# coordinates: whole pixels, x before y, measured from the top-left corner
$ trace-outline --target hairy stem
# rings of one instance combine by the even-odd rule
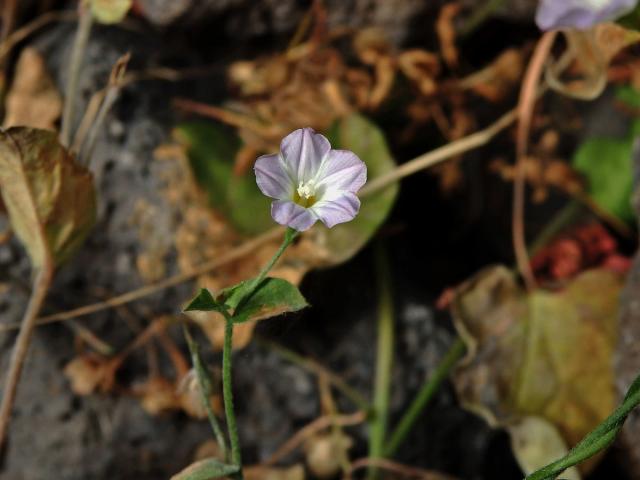
[[[62,145],[66,147],[70,146],[71,135],[71,131],[73,124],[77,97],[78,83],[82,62],[90,34],[93,17],[90,9],[80,5],[81,10],[78,27],[72,50],[69,70],[69,74],[65,91],[65,100],[63,112],[60,139]]]
[[[232,381],[232,359],[233,337],[233,319],[225,314],[225,330],[223,356],[223,392],[224,406],[229,438],[231,447],[231,457],[233,464],[240,468],[239,472],[234,475],[235,480],[243,480],[241,455],[239,438],[233,402]]]
[[[29,303],[22,320],[22,324],[15,343],[6,379],[0,410],[0,447],[4,444],[17,391],[17,387],[29,346],[39,312],[43,304],[53,277],[53,267],[50,260],[45,260],[45,265],[37,271]]]
[[[201,399],[203,405],[206,411],[213,432],[219,447],[222,458],[227,462],[227,446],[224,435],[211,406],[210,396],[212,391],[211,382],[207,371],[202,361],[199,351],[199,346],[193,339],[189,331],[187,326],[183,324],[184,335],[190,352],[192,361],[197,377],[200,389]]]

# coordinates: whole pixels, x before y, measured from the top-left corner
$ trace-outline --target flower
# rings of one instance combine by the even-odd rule
[[[352,220],[359,211],[360,202],[356,194],[366,181],[367,172],[365,164],[353,152],[345,150],[334,150],[327,139],[310,128],[302,128],[294,131],[282,140],[279,153],[259,157],[254,165],[258,187],[265,195],[275,199],[271,207],[271,215],[277,223],[302,231],[309,229],[318,219],[329,227]]]
[[[542,30],[549,30],[564,27],[571,27],[579,29],[587,29],[598,23],[615,19],[633,9],[638,0],[541,0],[536,15],[536,22]]]

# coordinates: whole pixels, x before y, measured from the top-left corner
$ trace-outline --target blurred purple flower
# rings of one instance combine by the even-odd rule
[[[352,152],[345,150],[332,150],[329,141],[309,127],[294,131],[282,140],[279,153],[259,157],[254,165],[258,186],[265,195],[275,199],[271,208],[271,215],[277,223],[302,231],[309,229],[318,219],[329,227],[352,220],[358,212],[361,203],[355,193],[366,183],[367,171],[365,164]]]
[[[633,9],[638,0],[540,0],[536,16],[536,22],[542,30],[549,30],[564,27],[571,27],[579,29],[586,29],[598,23],[615,19]]]

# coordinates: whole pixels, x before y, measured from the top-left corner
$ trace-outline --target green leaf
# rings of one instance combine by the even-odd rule
[[[184,308],[184,311],[223,311],[225,307],[223,304],[215,300],[215,299],[208,290],[203,288],[194,299],[190,302],[188,306]]]
[[[234,465],[230,465],[222,463],[215,459],[209,458],[194,463],[177,474],[172,476],[170,480],[208,480],[215,479],[231,475],[238,472],[239,468]]]
[[[249,297],[245,298],[245,287],[252,282],[248,280],[222,291],[218,299],[232,309],[236,309],[233,313],[234,323],[242,323],[247,321],[264,319],[285,313],[299,311],[309,305],[296,286],[283,279],[267,277]]]
[[[234,227],[242,233],[249,235],[261,233],[274,225],[270,212],[271,199],[263,195],[258,188],[252,168],[246,175],[238,176],[233,173],[234,159],[242,143],[236,135],[212,123],[193,122],[183,124],[177,127],[174,134],[180,143],[186,147],[190,163],[198,183],[208,194],[211,206],[221,212]]]
[[[340,263],[346,261],[358,252],[371,238],[386,219],[395,201],[398,191],[398,184],[394,183],[377,193],[361,198],[361,207],[359,213],[353,221],[338,225],[330,229],[320,226],[326,238],[322,243],[329,252],[332,263]],[[350,150],[357,154],[367,165],[368,182],[387,173],[397,167],[389,150],[384,134],[375,124],[365,117],[359,114],[353,114],[336,122],[327,133],[333,148]]]
[[[56,132],[25,127],[14,127],[0,132],[0,190],[14,231],[27,250],[33,266],[39,268],[50,259],[56,266],[68,258],[82,243],[95,222],[96,199],[92,174],[83,166],[76,163],[74,158],[58,142]]]
[[[640,127],[640,123],[636,122],[633,126],[629,135],[623,139],[609,138],[592,138],[584,142],[575,153],[572,166],[585,175],[588,181],[588,192],[595,202],[606,211],[626,222],[633,222],[634,214],[631,205],[631,197],[633,189],[632,157],[634,137],[633,133]]]

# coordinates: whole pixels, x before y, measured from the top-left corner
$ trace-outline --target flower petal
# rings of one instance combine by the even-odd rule
[[[318,189],[322,189],[343,190],[355,193],[363,186],[367,179],[367,169],[365,163],[353,152],[346,150],[331,150],[325,159],[317,175],[316,184]]]
[[[258,185],[263,194],[272,198],[281,199],[291,198],[293,192],[294,184],[290,177],[285,164],[282,158],[279,154],[273,154],[271,155],[263,155],[256,160],[254,168]]]
[[[331,146],[328,140],[323,135],[316,133],[312,128],[305,128],[296,130],[284,138],[281,143],[281,151],[285,161],[296,182],[304,181],[305,182],[314,178],[325,156],[329,153]]]
[[[638,0],[610,0],[606,1],[592,0],[541,0],[536,15],[536,22],[542,30],[547,30],[565,27],[571,27],[581,29],[587,29],[598,23],[614,19],[633,9]]]
[[[323,197],[323,199],[315,204],[310,208],[314,213],[326,226],[330,228],[337,224],[347,222],[353,219],[358,213],[360,206],[360,201],[354,193],[346,191],[341,192],[331,192],[334,194]]]
[[[295,229],[299,231],[304,231],[310,228],[318,219],[314,213],[309,209],[307,209],[289,200],[279,200],[273,202],[271,208],[271,214],[274,220],[278,223]]]

